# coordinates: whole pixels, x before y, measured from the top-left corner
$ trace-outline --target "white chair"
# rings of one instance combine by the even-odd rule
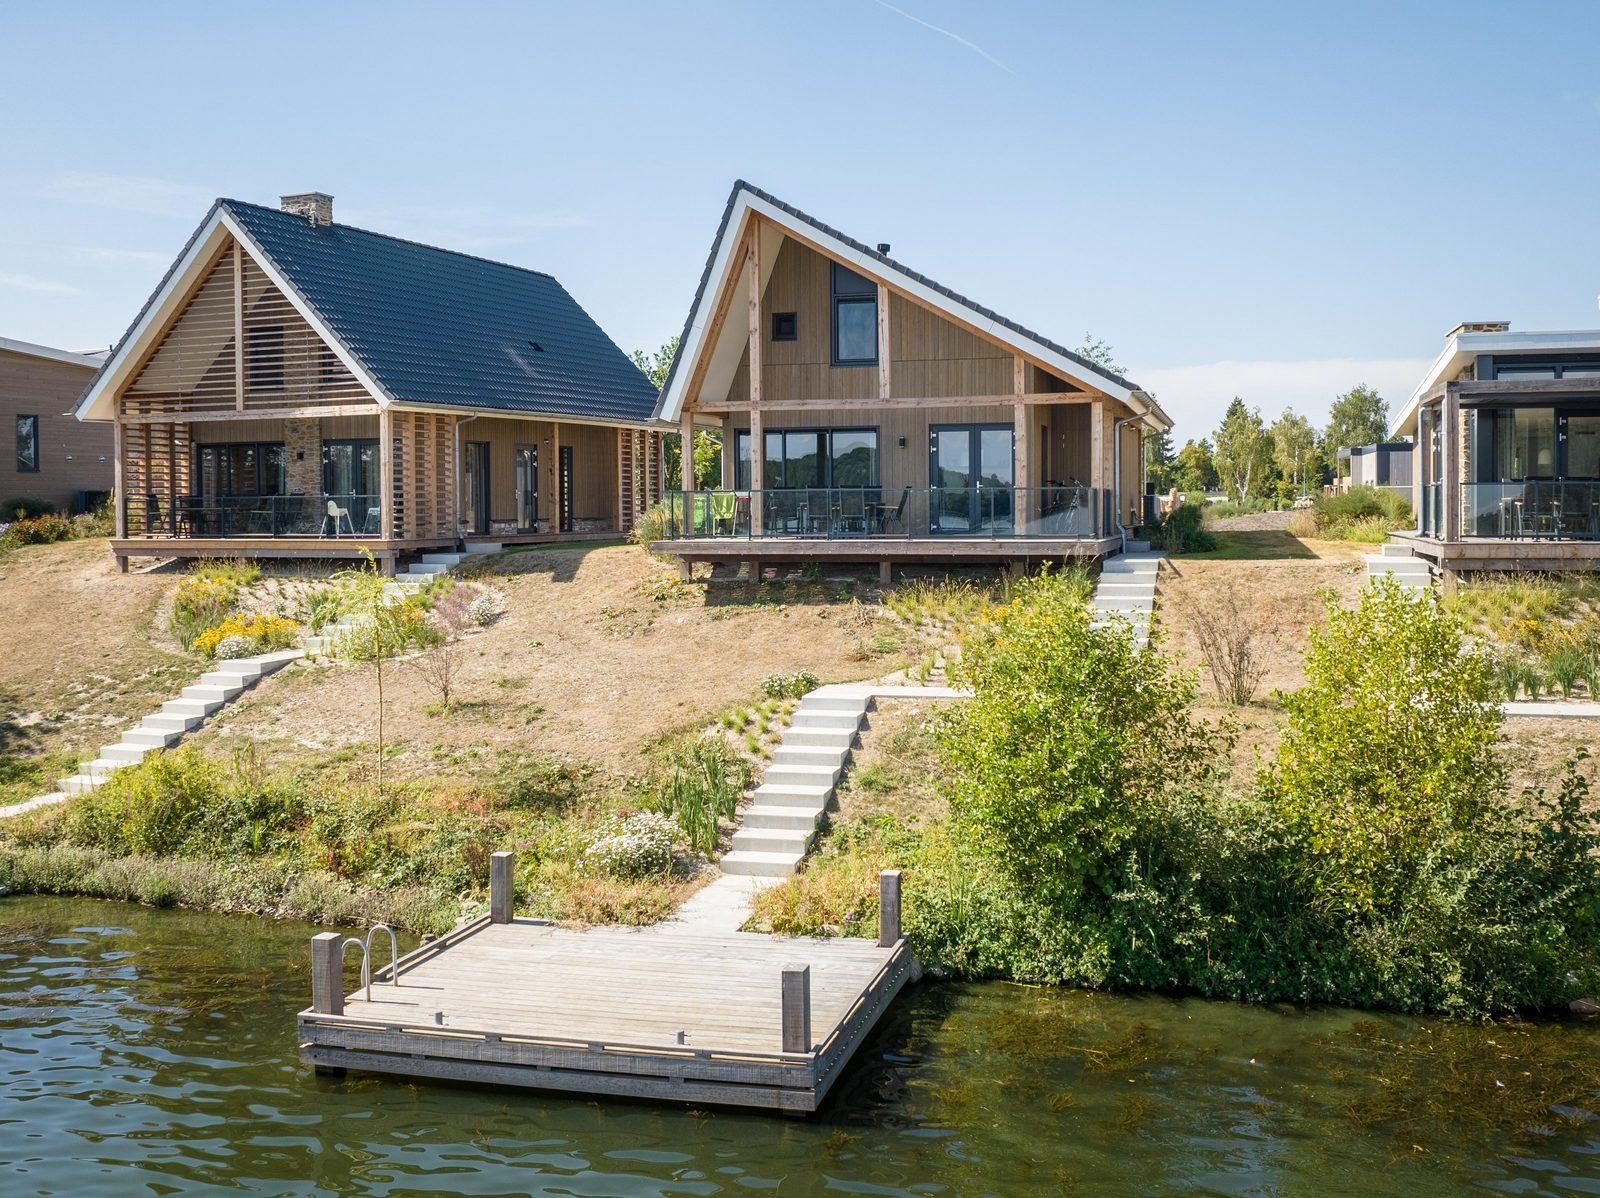
[[[319,536],[327,535],[329,524],[332,523],[332,535],[336,536],[341,535],[340,522],[342,518],[347,527],[350,535],[354,535],[353,521],[347,508],[338,506],[335,501],[330,499],[327,503],[327,509],[319,530]]]

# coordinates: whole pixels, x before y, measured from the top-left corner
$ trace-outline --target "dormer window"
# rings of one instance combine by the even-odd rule
[[[834,365],[874,365],[878,359],[877,326],[877,284],[836,262],[831,267],[832,324],[832,361]]]

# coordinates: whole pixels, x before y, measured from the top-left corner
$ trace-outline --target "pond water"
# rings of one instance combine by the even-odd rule
[[[817,1118],[804,1120],[397,1081],[353,1074],[341,1083],[319,1079],[296,1061],[293,1014],[306,1002],[310,926],[93,901],[11,897],[0,902],[0,1195],[267,1194],[690,1196],[760,1193],[894,1195],[1164,1194],[1293,1195],[1600,1194],[1600,1039],[1600,1026],[1574,1024],[1464,1027],[1419,1020],[984,985],[921,985],[902,996]]]

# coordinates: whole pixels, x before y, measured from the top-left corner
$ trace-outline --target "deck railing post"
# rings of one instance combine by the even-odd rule
[[[811,1002],[809,965],[789,964],[782,971],[782,1051],[792,1053],[806,1053],[811,1051]]]
[[[338,932],[324,932],[312,936],[312,1011],[319,1014],[340,1015],[344,1012],[342,937]]]
[[[513,917],[513,900],[515,865],[515,855],[507,850],[491,854],[490,899],[490,921],[497,924],[510,923]]]
[[[885,870],[880,873],[880,930],[878,943],[880,947],[891,947],[901,939],[901,902],[902,872],[898,870]]]

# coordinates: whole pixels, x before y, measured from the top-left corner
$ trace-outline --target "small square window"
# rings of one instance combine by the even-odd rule
[[[793,312],[774,312],[772,316],[772,331],[771,340],[776,341],[795,341],[797,337],[797,314]]]

